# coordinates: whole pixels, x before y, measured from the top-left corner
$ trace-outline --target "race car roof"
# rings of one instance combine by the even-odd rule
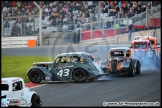
[[[75,55],[83,55],[81,54],[90,55],[86,52],[71,52],[67,53],[62,53],[56,56],[67,56],[70,55],[68,56]]]
[[[1,79],[1,83],[11,83],[19,81],[22,81],[23,79],[19,77],[9,77],[7,78],[3,78]]]
[[[128,47],[114,47],[116,48],[111,48],[110,51],[125,51],[131,49]]]

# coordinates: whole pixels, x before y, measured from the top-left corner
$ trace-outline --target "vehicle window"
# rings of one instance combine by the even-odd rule
[[[58,63],[59,63],[61,58],[59,57],[57,58],[56,58],[55,62]]]
[[[147,43],[134,43],[134,48],[147,48]]]
[[[73,63],[77,63],[79,61],[79,57],[77,56],[72,56],[71,59],[72,64]]]
[[[124,55],[123,51],[113,51],[115,52],[111,52],[111,56],[124,56]]]
[[[17,91],[22,89],[22,82],[20,81],[16,81],[18,82],[14,82],[12,85],[12,91]]]
[[[154,41],[152,40],[150,40],[150,44],[154,44]]]
[[[80,63],[84,63],[85,61],[86,60],[82,57],[79,57],[79,61]]]
[[[63,57],[61,59],[61,63],[70,63],[70,57],[68,56]]]
[[[91,59],[89,60],[94,61],[93,57],[89,55],[88,54],[88,59]]]
[[[9,90],[9,85],[7,84],[1,84],[1,90]]]

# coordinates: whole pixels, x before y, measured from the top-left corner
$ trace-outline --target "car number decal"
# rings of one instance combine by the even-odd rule
[[[61,77],[66,76],[68,76],[70,71],[69,69],[63,69],[59,70],[60,71],[56,74]]]

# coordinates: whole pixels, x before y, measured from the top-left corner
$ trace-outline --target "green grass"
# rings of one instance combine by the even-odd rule
[[[26,74],[29,68],[32,67],[34,61],[35,62],[46,62],[50,61],[49,62],[54,60],[55,59],[51,57],[37,56],[6,56],[2,55],[1,58],[1,76],[2,78],[11,77],[19,77],[23,78],[25,82],[29,82],[29,80],[27,79],[25,79]]]

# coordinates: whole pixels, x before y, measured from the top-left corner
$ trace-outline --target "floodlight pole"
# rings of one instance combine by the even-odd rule
[[[1,37],[4,37],[4,29],[3,31],[4,27],[4,23],[3,20],[4,22],[3,16],[3,12],[1,10],[2,15],[1,13],[1,31],[2,29],[1,33]]]
[[[34,1],[33,3],[34,3],[39,10],[39,22],[40,20],[39,25],[39,46],[42,46],[42,10],[40,6]]]

